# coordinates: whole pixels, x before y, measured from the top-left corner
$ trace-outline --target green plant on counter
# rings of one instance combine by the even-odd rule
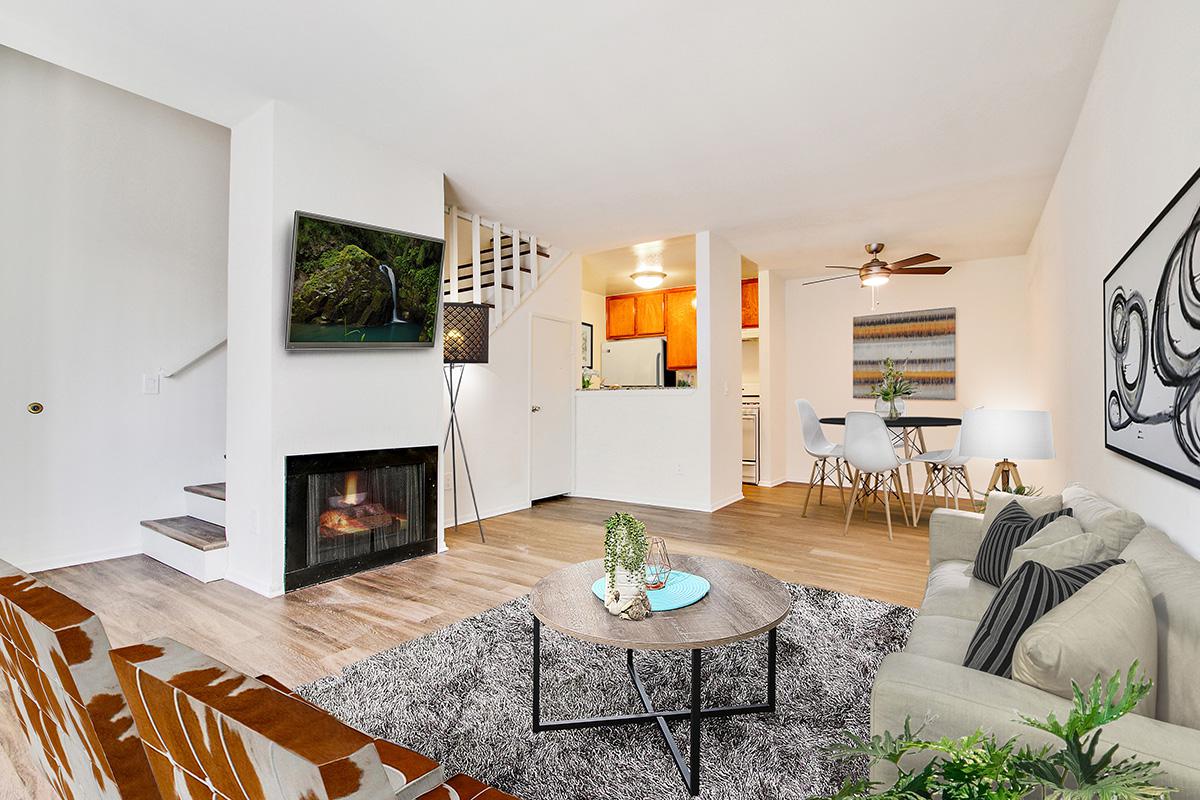
[[[945,800],[1018,800],[1036,791],[1042,797],[1064,800],[1155,800],[1169,797],[1175,790],[1155,783],[1159,763],[1130,757],[1116,759],[1117,745],[1100,750],[1101,727],[1129,713],[1150,692],[1151,681],[1137,678],[1138,663],[1133,664],[1123,682],[1119,672],[1106,682],[1097,677],[1086,692],[1073,682],[1074,704],[1066,720],[1060,722],[1053,713],[1043,720],[1021,715],[1020,722],[1061,740],[1061,745],[1034,750],[1027,746],[1018,748],[1016,738],[1003,742],[979,730],[965,738],[924,740],[907,719],[901,734],[886,732],[869,740],[850,734],[849,743],[832,749],[840,758],[867,758],[872,765],[887,761],[898,769],[898,780],[887,789],[866,779],[848,780],[839,792],[821,800],[845,800],[874,797],[907,800],[938,798]],[[907,771],[900,762],[912,754],[932,754],[932,760],[920,770]]]
[[[645,524],[629,514],[622,512],[616,512],[605,521],[604,566],[609,586],[616,586],[616,568],[620,566],[633,576],[644,574],[645,563],[648,552],[648,543]]]
[[[882,378],[880,383],[872,385],[868,393],[870,397],[876,397],[886,402],[892,402],[896,399],[910,396],[916,392],[916,385],[906,377],[903,369],[896,367],[894,360],[888,356],[881,363],[881,372]]]

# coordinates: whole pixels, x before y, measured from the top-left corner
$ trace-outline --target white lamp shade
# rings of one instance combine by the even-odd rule
[[[1045,460],[1054,458],[1051,418],[1049,411],[978,408],[965,411],[961,434],[960,454],[964,456],[997,459]]]

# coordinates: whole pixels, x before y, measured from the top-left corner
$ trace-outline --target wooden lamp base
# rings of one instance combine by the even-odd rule
[[[988,492],[996,490],[1011,492],[1013,488],[1023,485],[1015,462],[1004,459],[996,463],[990,482]]]

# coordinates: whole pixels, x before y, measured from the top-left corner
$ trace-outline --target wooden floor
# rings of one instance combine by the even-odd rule
[[[745,486],[746,499],[711,515],[592,500],[560,499],[485,521],[487,544],[480,544],[474,525],[446,533],[449,551],[268,599],[224,580],[205,585],[141,555],[44,572],[38,577],[99,613],[115,648],[167,635],[250,674],[269,673],[290,685],[306,683],[374,653],[522,595],[540,578],[560,566],[602,556],[603,520],[616,509],[629,510],[645,522],[649,533],[665,537],[669,551],[723,557],[752,565],[786,581],[804,583],[916,607],[921,600],[928,571],[928,529],[905,527],[897,516],[894,541],[889,543],[881,509],[866,523],[858,512],[847,536],[842,536],[843,515],[836,491],[826,491],[825,504],[817,507],[815,494],[807,519],[800,516],[806,485],[788,484],[772,489]],[[33,771],[6,696],[0,703],[0,798],[51,798],[50,790]]]

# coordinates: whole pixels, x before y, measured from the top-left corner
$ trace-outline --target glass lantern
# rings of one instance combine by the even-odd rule
[[[660,589],[665,586],[671,571],[671,566],[664,539],[660,537],[650,537],[648,544],[648,549],[646,561],[646,586],[648,590]]]

